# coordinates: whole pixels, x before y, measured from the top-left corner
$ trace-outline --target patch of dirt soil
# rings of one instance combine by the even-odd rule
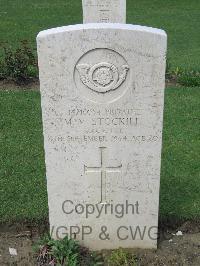
[[[0,233],[0,265],[4,266],[5,265],[22,265],[20,266],[31,265],[29,266],[36,265],[36,264],[34,260],[34,255],[32,249],[32,240],[27,236],[22,237],[18,237],[14,234],[7,232],[4,233]],[[18,256],[11,256],[9,253],[9,247],[11,248],[15,248],[17,251]]]
[[[39,239],[41,235],[48,231],[48,226],[46,222],[43,223],[45,224],[40,227],[36,226],[20,224],[8,225],[0,225],[0,266],[33,266],[37,265],[36,260],[36,256],[33,250],[33,246]],[[13,248],[17,250],[17,256],[11,256],[9,252],[9,248]]]
[[[33,79],[33,81],[22,84],[16,84],[15,82],[7,80],[0,80],[0,90],[39,90],[39,81],[35,79],[34,81]]]
[[[139,250],[135,252],[138,259],[138,266],[147,266],[145,265],[154,266],[159,266],[163,265],[170,266],[176,265],[181,266],[200,266],[200,233],[195,234],[186,234],[182,236],[174,236],[168,240],[165,240],[160,243],[157,250],[155,251],[148,250],[144,251]]]
[[[162,237],[159,241],[158,250],[133,250],[133,252],[137,258],[137,266],[142,266],[200,266],[200,222],[186,222],[181,226],[180,226],[175,230],[171,230],[167,229],[163,232],[161,232]],[[20,226],[5,227],[1,226],[0,229],[0,266],[33,266],[37,265],[36,258],[32,246],[46,230],[45,225],[43,229],[34,227],[26,227],[20,228]],[[17,256],[11,256],[9,253],[9,247],[17,249]],[[184,235],[177,236],[175,232],[181,231]]]

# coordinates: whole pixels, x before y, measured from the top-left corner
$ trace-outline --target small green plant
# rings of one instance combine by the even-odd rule
[[[17,49],[13,49],[12,47],[7,46],[3,46],[3,52],[0,63],[0,79],[9,79],[14,81],[20,84],[25,83],[38,76],[38,70],[36,57],[34,53],[29,45],[27,41],[22,41]]]
[[[86,266],[98,266],[103,265],[103,261],[100,255],[95,253],[91,253],[87,248],[82,247],[74,240],[70,239],[67,237],[61,240],[56,240],[52,239],[49,235],[45,235],[34,247],[34,250],[37,255],[37,266],[45,266],[49,265],[54,266],[77,266],[81,265]]]
[[[200,72],[198,71],[181,71],[183,72],[179,73],[177,80],[179,84],[190,87],[200,86]]]
[[[77,242],[67,237],[61,240],[55,240],[53,239],[49,236],[45,236],[44,238],[40,240],[35,249],[35,251],[38,250],[39,256],[38,254],[37,260],[38,266],[46,265],[67,266],[74,266],[78,265],[79,259],[79,246]]]
[[[136,259],[135,255],[132,254],[120,248],[120,249],[113,251],[108,259],[108,265],[111,266],[136,266]]]
[[[174,81],[174,82],[184,86],[193,87],[199,87],[200,85],[200,71],[190,70],[192,71],[185,70],[179,67],[173,68],[172,69],[171,65],[167,59],[166,72],[166,79],[170,81]]]

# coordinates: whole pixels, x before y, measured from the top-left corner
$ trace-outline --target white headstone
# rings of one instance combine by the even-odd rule
[[[94,250],[123,248],[156,248],[157,244],[156,236],[158,221],[159,193],[162,137],[165,73],[166,35],[164,31],[158,29],[122,24],[104,24],[99,23],[63,27],[40,32],[37,38],[39,62],[46,165],[49,208],[50,226],[54,238],[63,238],[66,234],[80,241],[80,243]]]
[[[126,0],[82,0],[83,8],[83,22],[86,23],[126,23]]]

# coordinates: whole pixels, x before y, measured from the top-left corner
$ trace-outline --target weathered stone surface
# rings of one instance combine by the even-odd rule
[[[40,73],[42,107],[49,205],[50,223],[54,238],[64,237],[65,233],[72,234],[84,245],[94,250],[107,249],[112,249],[120,247],[129,248],[156,248],[157,242],[155,238],[158,216],[160,172],[163,116],[166,41],[166,34],[161,30],[145,27],[121,24],[101,24],[97,23],[64,27],[41,32],[37,38]],[[105,234],[101,232],[105,225],[110,239],[105,240]],[[139,231],[134,235],[137,226],[144,234],[142,241]],[[91,214],[86,213],[87,207]],[[82,236],[82,232],[89,233]],[[73,208],[79,204],[76,210]]]
[[[83,22],[86,23],[126,23],[126,0],[82,0],[83,10]]]

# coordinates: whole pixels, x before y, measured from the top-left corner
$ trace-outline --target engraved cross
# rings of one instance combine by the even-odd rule
[[[106,164],[105,155],[106,151],[106,147],[99,147],[100,151],[100,159],[101,157],[100,167],[89,167],[84,165],[84,170],[85,174],[90,173],[100,173],[101,175],[101,199],[100,203],[106,203],[106,177],[107,173],[119,173],[121,172],[122,164],[118,166],[114,167],[107,167]]]

